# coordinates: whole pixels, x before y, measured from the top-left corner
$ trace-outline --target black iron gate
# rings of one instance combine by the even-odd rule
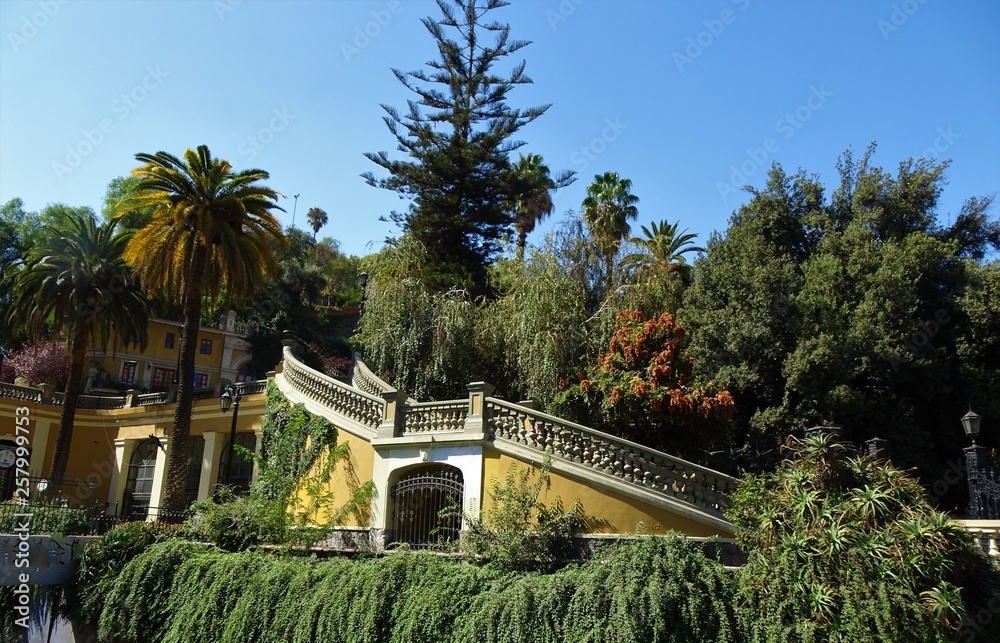
[[[437,543],[454,541],[459,537],[462,524],[462,504],[464,496],[464,484],[461,472],[451,467],[440,466],[431,469],[423,468],[402,478],[392,488],[393,514],[391,538],[393,542],[406,543],[412,547],[426,547]]]

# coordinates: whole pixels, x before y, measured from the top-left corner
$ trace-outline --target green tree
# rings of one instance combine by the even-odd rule
[[[328,216],[326,212],[320,208],[314,208],[309,209],[307,213],[307,217],[310,227],[314,230],[313,241],[315,242],[319,229],[326,225],[328,222]]]
[[[272,211],[281,209],[276,202],[279,193],[259,183],[269,178],[268,173],[256,168],[235,172],[229,162],[212,156],[207,146],[200,146],[195,150],[186,150],[183,161],[165,152],[135,155],[142,164],[132,172],[139,181],[131,198],[121,204],[116,217],[147,208],[155,209],[152,221],[134,235],[126,250],[126,258],[133,264],[145,287],[152,291],[168,286],[183,306],[184,322],[180,345],[179,388],[175,413],[164,503],[167,510],[178,512],[183,509],[187,472],[188,447],[193,397],[195,356],[203,295],[215,302],[224,288],[227,302],[241,303],[262,287],[266,278],[273,276],[276,269],[271,242],[284,243],[281,228]]]
[[[108,184],[105,195],[102,210],[102,215],[105,221],[110,221],[114,219],[121,203],[132,197],[139,182],[138,178],[130,176],[128,177],[117,177]],[[142,209],[133,210],[119,218],[119,226],[125,229],[139,230],[152,221],[154,208],[147,207]]]
[[[70,369],[50,472],[51,477],[61,479],[65,474],[70,451],[75,413],[83,382],[83,371],[89,341],[104,347],[115,338],[137,339],[141,347],[145,347],[147,318],[145,301],[124,258],[125,249],[129,239],[127,232],[118,230],[115,222],[98,226],[92,213],[85,216],[73,213],[64,219],[61,227],[47,226],[42,242],[31,250],[23,268],[10,275],[13,296],[12,321],[38,328],[45,323],[51,324],[54,332],[65,332],[68,338],[67,348],[70,354]]]
[[[595,175],[594,182],[587,188],[587,194],[582,204],[583,217],[600,246],[605,260],[605,277],[608,291],[613,283],[613,267],[622,241],[630,232],[629,220],[634,220],[639,216],[636,204],[639,200],[631,191],[631,180],[620,178],[617,173],[609,172],[602,175]]]
[[[427,18],[422,21],[434,40],[441,58],[426,63],[431,72],[392,70],[398,80],[416,96],[405,115],[389,105],[383,105],[389,130],[410,160],[391,160],[387,152],[367,153],[367,157],[390,174],[385,178],[377,178],[370,172],[363,175],[369,185],[397,192],[412,202],[406,212],[392,212],[391,219],[425,248],[427,258],[421,280],[437,291],[457,284],[481,293],[486,287],[486,265],[499,253],[501,240],[509,230],[514,217],[506,204],[514,200],[508,155],[522,145],[511,137],[546,111],[548,105],[521,110],[507,105],[508,93],[517,86],[530,83],[523,60],[504,76],[492,71],[504,59],[530,43],[510,39],[510,27],[490,19],[489,13],[508,4],[502,0],[437,0],[442,19]]]
[[[565,172],[555,179],[550,176],[550,170],[539,154],[521,154],[517,163],[511,169],[512,190],[510,207],[514,214],[514,225],[517,236],[516,246],[518,258],[523,258],[527,235],[533,231],[537,223],[552,213],[553,208],[552,193],[556,189],[567,186],[575,180],[573,173]]]
[[[1000,575],[962,525],[930,507],[918,480],[885,462],[859,456],[827,434],[801,441],[789,439],[789,458],[772,474],[744,478],[728,512],[737,527],[737,542],[748,554],[748,562],[739,572],[738,616],[749,641],[964,641],[998,640],[1000,624],[976,622],[978,615],[992,605],[1000,592]]]

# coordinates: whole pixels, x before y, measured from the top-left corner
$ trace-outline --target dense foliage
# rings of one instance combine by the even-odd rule
[[[938,222],[937,206],[947,164],[907,159],[893,176],[872,164],[873,147],[859,159],[847,152],[840,161],[841,184],[828,197],[818,178],[803,171],[791,176],[775,166],[763,188],[751,190],[749,202],[732,215],[728,231],[709,240],[707,254],[695,263],[695,277],[679,315],[689,332],[697,372],[731,391],[737,406],[734,447],[739,465],[755,468],[769,464],[757,454],[777,448],[786,435],[803,427],[834,423],[846,427],[848,439],[856,444],[875,436],[889,439],[896,463],[918,467],[925,480],[939,479],[964,442],[958,418],[972,405],[992,427],[1000,423],[1000,353],[997,349],[997,261],[985,263],[983,257],[998,248],[1000,224],[986,218],[991,199],[970,199],[947,227]],[[958,488],[948,501],[951,507],[963,501]]]
[[[827,434],[801,441],[790,439],[790,457],[774,473],[745,479],[729,513],[739,528],[738,543],[749,553],[749,561],[740,571],[739,611],[749,641],[770,642],[803,641],[897,641],[998,640],[1000,624],[976,620],[1000,599],[1000,574],[963,527],[927,505],[922,488],[913,477],[883,461],[859,456]]]
[[[19,349],[7,353],[3,362],[3,370],[0,374],[0,381],[13,382],[19,378],[24,378],[29,385],[36,386],[43,383],[54,384],[59,390],[65,386],[69,376],[70,366],[70,359],[65,341],[43,341],[24,345]]]
[[[128,563],[111,583],[100,619],[101,637],[123,642],[152,640],[187,643],[277,641],[312,643],[316,641],[448,641],[525,642],[608,641],[636,643],[652,641],[737,641],[738,637],[730,596],[734,590],[733,577],[718,563],[705,558],[697,545],[677,538],[655,538],[616,548],[592,563],[571,566],[550,574],[510,573],[426,554],[397,555],[371,560],[290,560],[254,552],[228,554],[179,541],[156,544]]]

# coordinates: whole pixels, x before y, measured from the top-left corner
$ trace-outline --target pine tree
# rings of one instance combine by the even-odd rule
[[[510,26],[486,19],[489,12],[509,4],[502,0],[436,0],[444,18],[421,20],[437,44],[441,59],[427,62],[430,71],[393,72],[399,81],[416,95],[405,114],[383,103],[386,123],[408,160],[391,160],[387,152],[367,153],[367,157],[390,173],[387,178],[376,178],[371,172],[362,175],[371,186],[392,190],[412,201],[406,212],[392,212],[391,219],[426,249],[428,261],[423,280],[430,288],[442,289],[457,285],[481,292],[485,289],[486,265],[499,253],[501,240],[511,229],[514,215],[506,205],[513,201],[509,154],[524,144],[511,137],[524,126],[545,113],[549,105],[516,110],[507,104],[507,95],[515,86],[531,83],[522,60],[505,77],[490,71],[502,60],[530,43],[509,39]],[[448,36],[451,29],[459,33],[456,40]]]

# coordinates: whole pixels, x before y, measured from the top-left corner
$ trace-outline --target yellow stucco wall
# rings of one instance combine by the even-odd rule
[[[689,536],[711,536],[732,537],[730,533],[617,492],[584,483],[554,471],[550,471],[548,485],[538,499],[547,505],[559,495],[567,511],[578,498],[588,519],[583,533],[625,534],[636,532],[638,524],[642,523],[642,532],[648,534],[662,534],[673,529]],[[533,466],[487,447],[484,451],[484,490],[491,490],[495,479],[503,481],[510,467],[521,468]],[[492,495],[486,491],[483,501],[483,513],[487,516],[493,505]]]
[[[374,449],[367,440],[355,436],[344,430],[338,429],[338,445],[345,443],[349,445],[349,456],[336,465],[327,483],[320,487],[323,493],[332,493],[332,502],[320,510],[319,515],[311,514],[308,519],[311,524],[324,523],[330,520],[332,513],[341,508],[354,494],[363,483],[373,480]],[[370,505],[365,505],[357,512],[347,517],[340,526],[366,528],[370,526]],[[304,486],[300,486],[296,493],[300,508],[308,508],[311,504],[308,490]],[[308,477],[314,476],[326,466],[326,461],[322,459],[314,465]]]

